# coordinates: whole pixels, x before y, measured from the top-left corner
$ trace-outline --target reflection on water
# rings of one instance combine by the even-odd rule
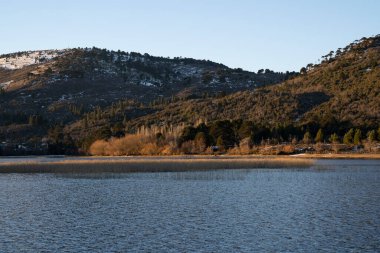
[[[171,180],[204,180],[208,181],[213,180],[244,180],[247,176],[253,170],[247,169],[235,169],[231,170],[221,170],[199,171],[170,172],[152,173],[82,173],[69,173],[55,174],[56,177],[59,177],[73,179],[127,179],[144,180],[148,179]]]
[[[306,252],[380,252],[380,163],[376,161],[323,160],[310,169],[263,169],[183,172],[117,174],[108,173],[84,175],[76,174],[0,174],[0,252],[129,252],[137,251],[158,252],[258,252]]]
[[[164,178],[168,178],[176,180],[203,180],[207,181],[218,180],[242,180],[246,179],[247,176],[251,170],[243,169],[235,169],[237,170],[233,170],[211,171],[206,171],[198,172],[200,171],[186,172],[180,172],[166,173],[168,174],[162,173],[161,177]]]
[[[126,179],[134,177],[134,174],[124,173],[58,173],[54,176],[58,178],[75,179],[81,179],[96,180],[117,179],[121,179],[125,178]]]

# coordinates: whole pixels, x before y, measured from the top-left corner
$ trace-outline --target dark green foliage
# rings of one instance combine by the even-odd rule
[[[205,72],[202,77],[202,82],[206,84],[208,84],[212,81],[213,77],[211,73],[209,72]]]
[[[240,126],[238,130],[238,135],[240,139],[243,139],[249,137],[253,139],[255,127],[253,122],[251,121],[244,121]]]
[[[20,112],[16,112],[12,113],[10,112],[6,112],[4,113],[0,113],[0,127],[1,125],[6,126],[12,124],[28,124],[29,122],[29,116],[24,113]]]
[[[218,139],[222,141],[224,146],[229,148],[234,146],[237,142],[237,141],[233,126],[233,123],[230,121],[224,120],[226,121],[218,121],[210,125],[210,134],[214,141],[214,143],[216,143]]]
[[[82,105],[79,106],[74,104],[69,104],[68,106],[68,110],[73,114],[77,116],[81,116],[84,112],[84,106]]]
[[[165,140],[165,136],[163,134],[159,132],[158,134],[157,132],[155,136],[156,140],[156,144],[160,146],[161,144],[162,146]]]
[[[123,123],[121,122],[116,122],[111,129],[111,135],[114,137],[120,137],[124,136],[125,132],[125,127]]]
[[[303,143],[307,144],[311,143],[312,139],[312,137],[309,131],[308,131],[304,134],[303,139]]]
[[[208,136],[203,132],[198,132],[195,137],[194,140],[196,144],[197,148],[198,146],[201,152],[204,151],[207,146],[209,146]]]
[[[316,135],[315,140],[316,143],[323,142],[324,138],[323,132],[322,129],[319,129]]]
[[[49,75],[53,73],[53,70],[49,67],[45,70],[44,74],[47,75]]]
[[[241,120],[227,121],[216,121],[207,125],[203,123],[196,127],[189,126],[184,129],[180,139],[180,143],[189,141],[202,139],[201,143],[205,143],[207,147],[213,145],[220,146],[221,144],[224,151],[239,144],[240,141],[248,137],[250,145],[254,145],[263,144],[262,141],[274,144],[288,142],[293,142],[296,140],[302,140],[302,143],[307,144],[311,144],[315,140],[316,144],[325,141],[324,132],[321,128],[317,131],[314,140],[313,135],[309,129],[304,127],[284,126],[280,125],[275,128],[269,129],[264,126],[255,125],[250,121],[246,121],[239,119]],[[355,131],[351,128],[345,135],[344,139],[346,144],[350,144],[354,142],[354,133],[361,133],[360,128]],[[327,140],[331,143],[338,143],[341,138],[337,133],[332,133]]]
[[[187,126],[189,127],[185,127],[179,140],[179,142],[180,144],[190,140],[194,140],[195,136],[196,136],[197,132],[196,128],[195,128],[191,126]]]
[[[217,146],[219,150],[224,151],[226,149],[226,145],[224,140],[222,136],[219,136],[216,141],[216,146]]]
[[[112,133],[111,129],[109,125],[106,125],[99,129],[96,133],[97,138],[95,139],[100,140],[98,139],[106,140],[112,137]]]
[[[367,136],[367,140],[370,142],[374,142],[376,139],[376,132],[373,130],[369,131],[368,130]]]
[[[63,128],[61,125],[58,125],[54,126],[48,130],[48,136],[49,140],[48,153],[56,155],[57,154],[65,154],[70,155],[77,154],[78,152],[77,147],[74,141],[71,136],[64,133]]]
[[[356,129],[355,132],[353,140],[353,142],[355,145],[359,145],[361,142],[362,134],[360,129]]]
[[[338,143],[339,141],[339,136],[335,133],[334,133],[330,136],[329,141],[332,143]]]
[[[38,115],[30,115],[28,119],[28,124],[31,125],[39,125],[43,124],[44,121],[43,120],[42,116]]]
[[[354,131],[355,130],[351,129],[344,135],[343,139],[343,143],[347,145],[354,143],[353,142]]]

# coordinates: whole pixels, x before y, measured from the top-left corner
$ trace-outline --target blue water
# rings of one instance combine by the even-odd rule
[[[0,252],[227,252],[380,252],[380,162],[373,160],[325,160],[308,169],[263,169],[160,173],[81,175],[27,174],[0,174]]]

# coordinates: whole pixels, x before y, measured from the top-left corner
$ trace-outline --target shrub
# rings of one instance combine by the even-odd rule
[[[143,145],[140,153],[143,155],[156,155],[160,154],[161,150],[161,148],[155,143],[147,143]]]
[[[102,155],[106,155],[106,151],[105,151],[108,145],[108,142],[103,140],[97,140],[90,146],[89,153],[92,155],[98,155],[96,156]]]

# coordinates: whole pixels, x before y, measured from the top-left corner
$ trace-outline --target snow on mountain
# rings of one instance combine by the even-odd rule
[[[10,81],[2,83],[0,83],[0,88],[6,89],[13,81],[14,80],[10,80]]]
[[[16,69],[20,69],[26,66],[43,63],[51,60],[52,59],[65,53],[66,50],[44,50],[42,51],[30,51],[24,52],[5,55],[1,55],[0,58],[0,68],[3,68],[12,70]]]

